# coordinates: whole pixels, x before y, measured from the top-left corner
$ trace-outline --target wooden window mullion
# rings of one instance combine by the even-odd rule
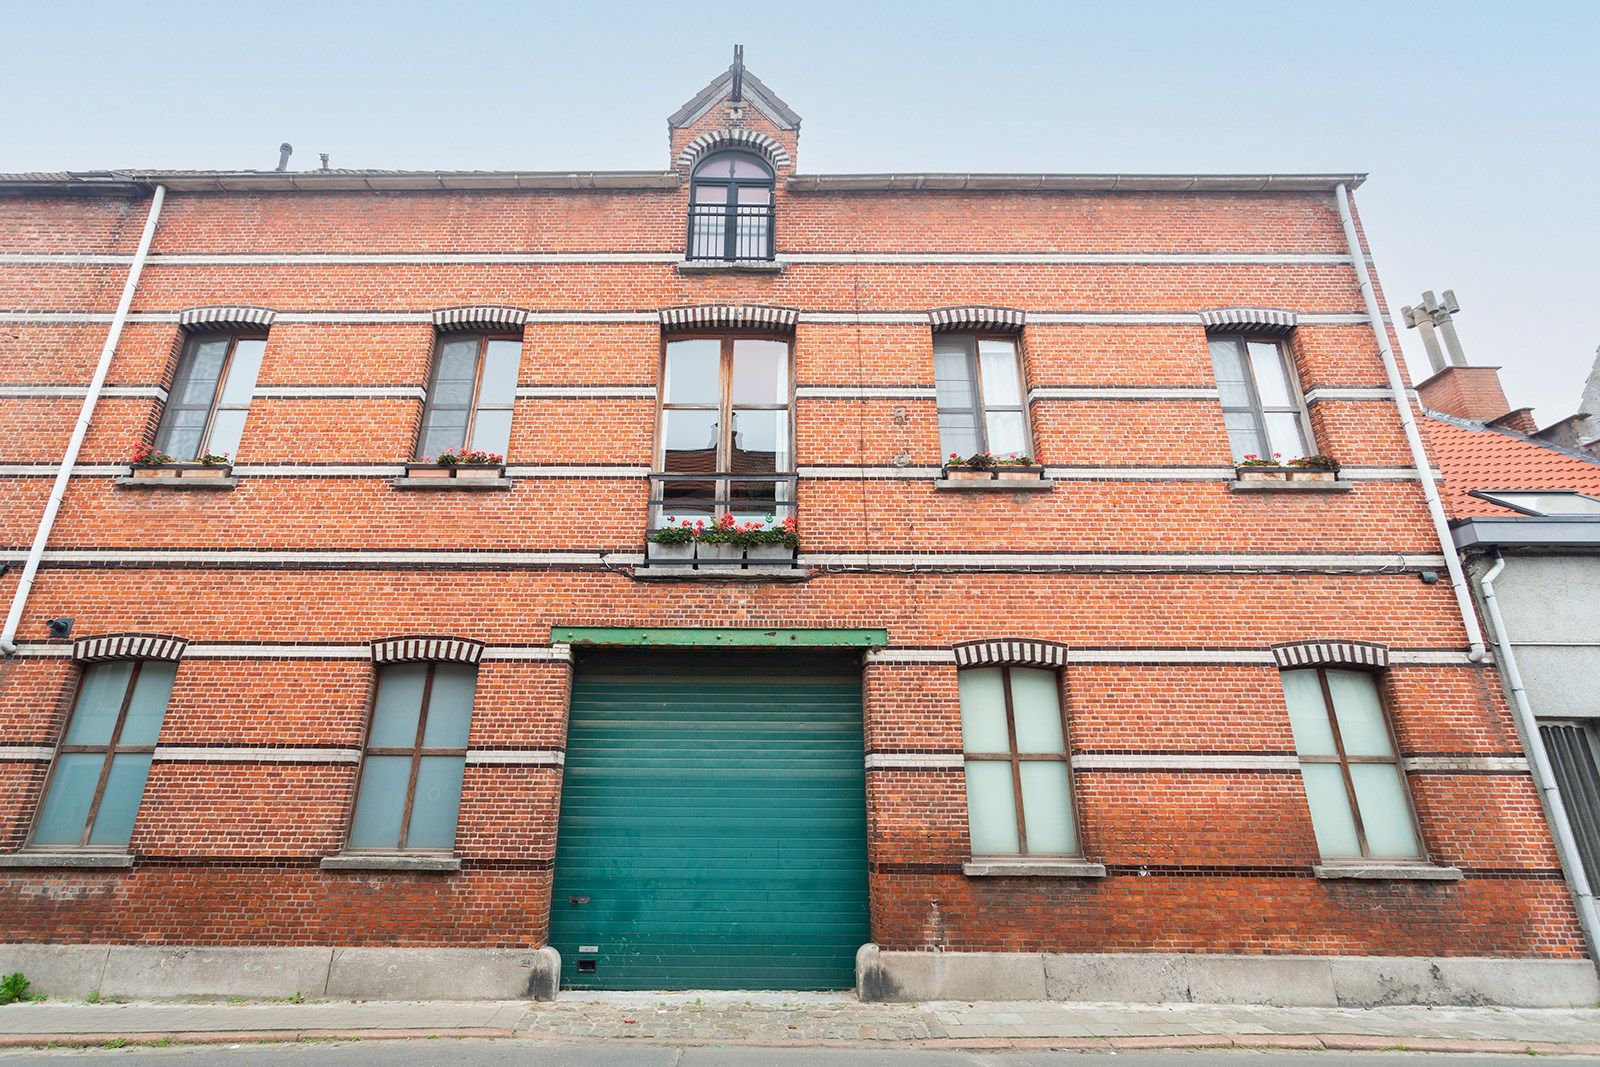
[[[480,400],[482,376],[484,371],[488,334],[483,334],[478,337],[473,383],[468,399],[468,409],[461,448],[465,450],[471,447]]]
[[[1008,740],[1008,759],[1012,780],[1019,855],[1027,855],[1028,851],[1018,748],[1011,684],[1011,667],[1001,666],[1001,675]]]
[[[1345,751],[1325,668],[1319,666],[1316,670],[1323,698],[1325,710],[1334,743],[1341,775],[1344,784],[1361,855],[1365,859],[1369,854],[1369,849],[1355,789],[1349,767],[1349,758]]]
[[[115,756],[119,739],[125,722],[143,661],[135,661],[120,705],[118,715],[105,749],[105,755],[80,840],[80,846],[88,846],[103,794]],[[75,705],[72,714],[76,717],[77,709]]]
[[[431,661],[426,671],[417,730],[413,747],[410,753],[411,760],[407,789],[399,834],[399,848],[404,849],[407,844],[424,736],[431,697],[431,691],[437,664]]]

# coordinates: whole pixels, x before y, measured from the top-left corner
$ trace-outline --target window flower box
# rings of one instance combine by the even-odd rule
[[[1339,462],[1329,456],[1304,456],[1283,463],[1283,453],[1273,453],[1271,459],[1262,459],[1257,456],[1247,456],[1234,468],[1235,486],[1265,488],[1273,483],[1309,489],[1316,485],[1326,486],[1330,490],[1348,490],[1350,482],[1339,482]]]
[[[506,466],[503,454],[489,452],[464,450],[457,452],[445,452],[436,457],[426,457],[405,464],[405,478],[440,479],[457,479],[465,481],[486,481],[497,482],[504,477]]]
[[[703,520],[678,522],[669,516],[668,525],[653,531],[647,537],[646,563],[727,572],[748,568],[766,569],[793,565],[798,547],[797,522],[792,516],[777,524],[772,521],[739,523],[730,515],[725,515],[709,527]]]
[[[950,480],[959,481],[990,481],[995,479],[995,472],[990,469],[978,469],[962,466],[953,466],[947,465],[942,468],[943,477]]]
[[[1029,463],[1027,464],[1002,464],[996,467],[995,474],[998,480],[1005,481],[1033,481],[1042,479],[1044,475],[1044,467]]]
[[[133,481],[167,485],[178,480],[192,480],[220,483],[232,476],[233,464],[227,454],[205,454],[194,461],[180,462],[147,446],[140,446],[130,459],[130,477]]]

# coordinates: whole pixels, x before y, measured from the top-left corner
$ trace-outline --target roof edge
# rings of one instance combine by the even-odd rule
[[[67,172],[52,174],[0,174],[0,195],[30,195],[145,196],[158,184],[170,191],[224,193],[312,191],[388,192],[507,190],[672,190],[681,185],[681,176],[673,171],[382,171],[374,170],[284,171],[138,171],[118,172]]]
[[[789,192],[922,191],[1047,191],[1192,192],[1332,191],[1341,184],[1353,189],[1363,184],[1367,176],[1364,172],[1337,174],[1171,174],[999,173],[947,173],[795,174],[785,181]]]

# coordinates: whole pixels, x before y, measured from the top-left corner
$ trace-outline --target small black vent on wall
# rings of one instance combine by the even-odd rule
[[[579,959],[577,962],[577,972],[580,974],[594,974],[597,970],[597,961],[594,959]]]

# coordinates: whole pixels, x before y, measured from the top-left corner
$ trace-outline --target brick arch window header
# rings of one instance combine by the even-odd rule
[[[179,315],[179,326],[187,331],[194,332],[238,330],[254,330],[263,331],[271,327],[277,314],[273,309],[250,306],[209,306],[183,310]]]
[[[1013,332],[1023,330],[1027,313],[1022,309],[994,306],[973,305],[941,308],[928,311],[928,316],[931,328],[935,331],[968,331]]]
[[[504,306],[479,306],[454,307],[436,310],[431,314],[434,327],[442,332],[487,330],[494,331],[519,332],[524,328],[529,314],[526,309]]]
[[[147,660],[176,661],[182,658],[188,643],[186,639],[172,635],[140,633],[120,633],[81,638],[73,643],[73,661],[82,664],[123,660]]]
[[[799,313],[797,308],[763,305],[739,305],[713,304],[667,308],[659,310],[659,320],[663,331],[718,329],[754,330],[781,333],[793,332],[797,323]]]
[[[1277,644],[1271,650],[1279,669],[1322,666],[1385,669],[1389,664],[1389,653],[1386,645],[1359,641],[1318,640]]]
[[[1298,315],[1291,310],[1262,308],[1232,307],[1200,311],[1201,321],[1208,331],[1225,332],[1247,332],[1277,334],[1287,334],[1298,326]]]
[[[739,128],[725,128],[701,134],[693,139],[679,152],[674,161],[676,168],[691,168],[712,153],[729,150],[748,151],[760,157],[774,169],[791,167],[793,161],[787,150],[775,138],[757,131]]]
[[[1066,665],[1068,649],[1066,645],[1048,641],[1028,639],[994,639],[960,643],[953,648],[958,668],[1006,665],[1058,669]]]
[[[420,661],[453,662],[475,665],[480,661],[485,647],[483,643],[467,639],[444,636],[415,635],[376,640],[371,645],[373,662],[379,665]]]

